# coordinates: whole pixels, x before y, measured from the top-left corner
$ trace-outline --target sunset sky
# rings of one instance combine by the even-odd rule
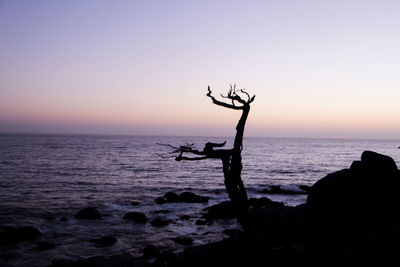
[[[232,82],[256,96],[246,127],[246,136],[357,138],[400,138],[400,1],[364,0],[303,1],[299,0],[253,1],[150,1],[24,1],[0,0],[0,133],[49,133],[185,135],[232,135],[240,113],[213,105],[206,95],[209,84],[217,96],[226,92]]]

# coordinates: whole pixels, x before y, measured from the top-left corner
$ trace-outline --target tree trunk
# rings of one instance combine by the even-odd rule
[[[245,232],[250,232],[250,226],[249,209],[247,193],[244,186],[242,179],[241,180],[242,162],[241,153],[243,145],[243,137],[245,125],[250,109],[250,105],[244,105],[243,112],[241,117],[236,128],[237,131],[235,136],[234,145],[230,159],[229,163],[223,160],[223,165],[229,164],[228,166],[224,166],[224,169],[228,169],[228,171],[224,172],[224,181],[225,185],[228,195],[232,202],[235,208],[236,212],[237,219],[243,228]]]

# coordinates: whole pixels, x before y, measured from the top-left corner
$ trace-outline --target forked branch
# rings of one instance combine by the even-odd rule
[[[207,96],[211,98],[214,104],[228,108],[237,110],[241,110],[246,106],[247,106],[252,102],[254,101],[255,95],[252,98],[245,90],[245,89],[236,90],[236,85],[230,85],[230,88],[226,96],[225,96],[221,94],[221,97],[225,99],[229,99],[232,103],[227,103],[216,99],[212,94],[211,96],[212,92],[209,85],[208,87],[208,91]],[[247,96],[247,101],[246,98],[245,100],[243,95]],[[237,93],[239,93],[243,94],[242,96]]]

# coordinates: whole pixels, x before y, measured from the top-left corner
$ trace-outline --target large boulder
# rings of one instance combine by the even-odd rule
[[[81,219],[86,219],[91,220],[100,219],[102,218],[100,212],[96,209],[92,207],[88,207],[81,210],[73,216],[76,218]]]
[[[400,176],[399,171],[393,159],[387,156],[370,151],[362,152],[361,161],[355,161],[349,169],[345,169],[328,175],[315,183],[310,189],[307,201],[307,219],[312,229],[320,239],[329,242],[333,245],[340,242],[342,244],[355,241],[383,228],[391,226],[400,222],[399,217],[400,199],[398,196],[398,190],[400,183]]]
[[[146,223],[148,219],[147,219],[146,215],[140,212],[127,212],[123,217],[123,219],[128,220],[130,220],[140,224],[142,224]]]

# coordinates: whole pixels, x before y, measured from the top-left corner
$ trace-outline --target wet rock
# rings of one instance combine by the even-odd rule
[[[69,220],[65,217],[63,217],[59,219],[61,220],[59,221],[63,222],[67,222]]]
[[[162,227],[166,226],[172,222],[172,221],[160,218],[157,218],[155,219],[150,222],[151,224],[152,225],[156,227]]]
[[[185,246],[189,246],[193,244],[193,239],[189,237],[188,237],[180,236],[182,237],[177,237],[172,239],[175,243]]]
[[[213,205],[204,209],[208,212],[201,217],[204,219],[210,220],[219,219],[231,219],[236,217],[236,214],[235,209],[231,201],[223,201],[223,202]]]
[[[206,225],[207,224],[207,220],[199,219],[197,221],[196,219],[195,225]]]
[[[102,256],[96,256],[76,261],[74,261],[63,259],[52,260],[52,266],[55,267],[105,267],[109,266],[118,267],[125,267],[129,266],[140,267],[147,267],[151,266],[151,264],[142,260],[136,259],[127,253],[123,254],[113,255],[108,257]]]
[[[307,193],[308,193],[311,187],[312,186],[304,185],[300,185],[299,188]]]
[[[179,218],[182,220],[188,220],[192,218],[191,216],[187,215],[183,215]]]
[[[250,206],[257,207],[261,207],[259,206],[266,207],[282,207],[285,205],[281,202],[279,202],[273,201],[266,197],[261,197],[263,198],[250,198],[248,201]]]
[[[191,192],[184,192],[180,194],[178,198],[178,202],[195,203],[207,203],[209,199],[209,197],[200,196],[195,194]]]
[[[86,219],[90,220],[101,219],[101,215],[99,211],[96,209],[92,207],[88,207],[79,211],[74,217],[80,219]]]
[[[157,197],[155,200],[156,203],[158,204],[162,204],[166,203],[166,199],[162,197]]]
[[[133,206],[137,206],[141,204],[140,202],[136,201],[132,201],[131,204]]]
[[[178,202],[179,197],[176,193],[169,191],[171,192],[167,192],[164,196],[164,197],[166,200],[166,202]]]
[[[134,221],[134,222],[142,224],[146,223],[148,219],[147,219],[146,215],[140,212],[127,212],[123,217],[123,219],[128,220]]]
[[[99,238],[95,239],[88,240],[90,241],[88,242],[92,242],[99,246],[109,246],[114,244],[117,240],[116,238],[110,235],[106,235],[108,236],[103,236]]]
[[[6,227],[2,227],[0,230],[0,244],[3,245],[9,245],[18,243],[24,241],[28,241],[36,239],[37,237],[41,235],[41,234],[35,227],[29,226],[21,227],[19,228],[7,226]]]
[[[179,257],[179,256],[169,251],[163,251],[159,257],[153,262],[152,267],[161,267],[170,266],[183,267],[184,265],[177,264],[177,260]]]
[[[147,259],[151,258],[155,258],[159,256],[161,252],[159,248],[153,245],[149,245],[143,249],[143,253],[142,258]]]
[[[38,242],[36,245],[38,246],[36,247],[38,251],[44,251],[54,249],[56,247],[55,244],[48,242]]]
[[[221,233],[223,233],[229,236],[230,237],[231,237],[235,235],[239,235],[243,234],[243,231],[242,231],[238,229],[226,229]]]

